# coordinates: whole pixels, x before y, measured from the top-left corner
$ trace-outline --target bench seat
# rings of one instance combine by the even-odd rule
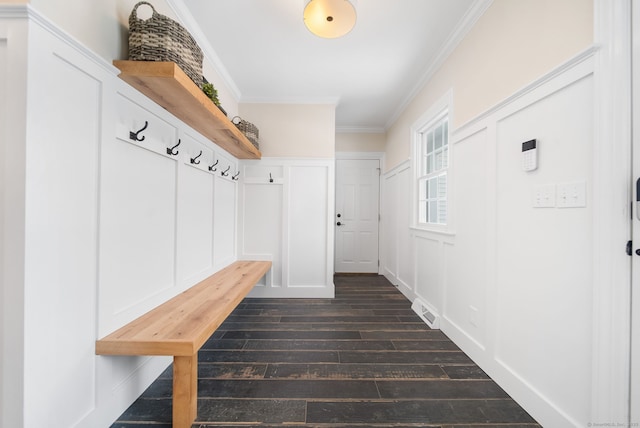
[[[196,417],[197,409],[197,352],[213,333],[271,267],[271,261],[237,261],[103,338],[96,341],[96,355],[162,355],[174,357],[173,390],[173,426],[179,428],[189,428]]]

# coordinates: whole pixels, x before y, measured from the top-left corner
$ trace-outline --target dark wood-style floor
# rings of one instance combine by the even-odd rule
[[[193,427],[371,427],[471,427],[531,428],[540,426],[453,343],[438,330],[431,330],[410,310],[410,302],[383,277],[336,275],[336,299],[245,299],[207,343],[199,353],[198,418]],[[171,368],[168,368],[119,419],[111,428],[165,428],[171,426]]]

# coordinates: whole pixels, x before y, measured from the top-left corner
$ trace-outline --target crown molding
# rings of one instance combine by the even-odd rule
[[[382,127],[377,127],[355,126],[336,126],[335,133],[351,134],[355,134],[359,133],[366,134],[384,134],[386,131],[386,129]]]
[[[245,104],[287,104],[310,105],[314,104],[319,105],[328,105],[337,106],[340,101],[340,97],[334,97],[329,96],[325,97],[279,97],[275,98],[267,97],[242,97],[238,102]]]
[[[433,60],[425,70],[421,78],[408,93],[386,123],[383,128],[388,129],[392,126],[402,113],[440,68],[480,18],[492,4],[494,0],[475,0],[475,1],[454,29]]]
[[[0,19],[21,19],[28,18],[30,14],[29,10],[32,9],[26,4],[0,4]]]
[[[173,11],[182,23],[188,30],[196,41],[203,52],[204,57],[210,62],[213,67],[220,76],[236,101],[240,102],[242,95],[240,90],[232,78],[227,69],[222,62],[214,49],[188,9],[185,5],[183,0],[166,0],[168,5]]]

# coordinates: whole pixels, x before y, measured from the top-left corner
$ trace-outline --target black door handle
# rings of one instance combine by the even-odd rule
[[[341,216],[340,212],[339,214],[338,212],[337,217],[340,218]]]
[[[638,178],[636,182],[636,216],[639,221],[640,219],[640,178]]]
[[[343,224],[341,222],[337,222],[336,224],[337,226],[341,226]]]

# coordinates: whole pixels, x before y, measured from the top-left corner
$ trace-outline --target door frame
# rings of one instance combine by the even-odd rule
[[[381,203],[383,195],[382,177],[385,166],[385,152],[335,152],[335,160],[379,160],[380,169],[379,180],[379,189],[378,208],[379,220],[381,213]],[[385,237],[382,236],[383,231],[381,227],[381,221],[378,221],[378,257],[380,260],[380,243],[383,242]],[[378,267],[378,275],[382,274],[382,263],[380,263]],[[335,165],[334,170],[336,174],[335,180],[335,184],[337,188],[337,165]],[[336,241],[335,237],[336,231],[336,227],[334,224],[334,247]],[[334,249],[334,272],[335,270],[335,259],[337,251]]]
[[[637,203],[633,203],[635,212],[632,218],[632,228],[634,244],[632,250],[631,315],[630,384],[630,395],[629,399],[630,409],[629,426],[640,423],[640,364],[640,260],[633,250],[640,248],[639,238],[640,234],[640,214]],[[631,133],[632,141],[632,180],[638,180],[640,176],[640,5],[633,6],[632,1],[631,20],[631,41],[632,55],[631,74],[632,96],[632,129]],[[632,193],[638,190],[634,188],[635,181],[631,181]],[[636,200],[636,195],[632,195],[632,201]]]
[[[630,348],[631,320],[630,316],[631,258],[625,254],[624,246],[631,236],[630,208],[631,184],[631,0],[594,0],[594,42],[597,47],[594,78],[594,112],[595,128],[593,150],[593,292],[593,326],[591,412],[589,423],[593,424],[611,422],[627,424],[629,420],[630,372]]]

